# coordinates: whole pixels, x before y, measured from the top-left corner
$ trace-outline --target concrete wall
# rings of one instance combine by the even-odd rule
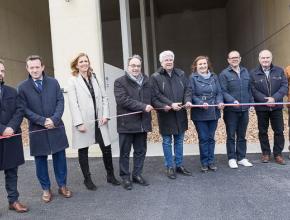
[[[270,49],[273,53],[274,59],[274,63],[283,67],[290,64],[290,52],[289,54],[290,46],[290,12],[289,8],[290,2],[289,0],[245,0],[241,1],[235,0],[229,0],[226,10],[227,10],[228,31],[229,47],[231,49],[236,49],[241,52],[243,59],[243,64],[249,68],[255,67],[258,63],[257,59],[259,51],[265,48]]]
[[[175,52],[176,56],[175,62],[176,66],[181,67],[187,72],[191,71],[190,67],[194,58],[199,55],[208,55],[213,63],[214,71],[217,72],[224,68],[225,62],[225,55],[228,49],[227,40],[226,13],[224,9],[215,9],[211,10],[207,10],[195,12],[187,11],[181,14],[171,14],[163,16],[157,19],[157,25],[156,29],[157,33],[157,47],[158,53],[169,48]]]
[[[7,69],[6,80],[7,84],[16,85],[22,80],[28,76],[25,69],[25,59],[28,55],[35,54],[41,55],[44,59],[48,72],[53,73],[51,45],[50,30],[49,18],[48,1],[46,0],[27,0],[23,1],[13,0],[1,1],[0,8],[0,25],[1,29],[0,33],[0,58],[5,60],[6,68]]]
[[[157,49],[158,55],[162,50],[172,49],[176,54],[176,66],[183,68],[186,72],[190,72],[190,68],[193,58],[202,54],[210,56],[213,62],[216,72],[220,71],[226,65],[225,61],[225,57],[228,49],[227,42],[226,13],[225,9],[215,9],[211,10],[201,11],[197,12],[187,11],[181,14],[170,14],[156,18],[156,27]],[[104,59],[106,63],[122,68],[122,51],[120,27],[120,21],[111,21],[102,23],[103,37]],[[131,19],[132,42],[133,52],[142,55],[142,45],[141,38],[140,19]],[[147,19],[149,48],[149,60],[151,72],[153,72],[153,61],[151,37],[149,20]]]
[[[104,58],[105,63],[107,63],[117,67],[123,69],[122,47],[121,32],[121,27],[120,20],[112,20],[114,21],[103,22],[102,25],[103,40]],[[132,50],[133,54],[138,54],[142,56],[142,47],[141,36],[140,19],[131,19],[132,44]]]

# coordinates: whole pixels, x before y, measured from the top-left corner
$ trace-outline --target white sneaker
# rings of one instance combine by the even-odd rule
[[[234,159],[230,159],[228,162],[229,167],[233,169],[234,169],[238,168],[237,161]]]
[[[238,162],[239,165],[242,165],[246,167],[251,167],[254,165],[250,162],[248,161],[250,160],[243,158],[245,159],[243,159],[239,161]]]

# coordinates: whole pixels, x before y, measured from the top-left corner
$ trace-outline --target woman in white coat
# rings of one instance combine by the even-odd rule
[[[120,185],[119,181],[115,178],[112,160],[112,156],[110,139],[108,127],[108,119],[109,115],[108,104],[108,99],[102,83],[97,79],[90,65],[90,61],[88,55],[84,53],[80,53],[77,57],[73,59],[71,63],[72,75],[69,80],[68,95],[73,127],[72,128],[72,147],[78,149],[79,162],[84,178],[84,183],[88,190],[96,190],[97,188],[91,178],[88,159],[88,150],[89,146],[98,143],[101,149],[103,156],[103,160],[107,173],[107,182],[116,185]]]

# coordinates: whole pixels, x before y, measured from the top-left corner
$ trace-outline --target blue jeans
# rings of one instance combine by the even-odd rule
[[[65,150],[52,154],[54,172],[55,174],[56,181],[59,187],[66,186],[67,172],[67,168]],[[49,176],[48,171],[48,169],[47,156],[35,156],[36,172],[37,177],[40,183],[43,190],[49,190],[51,185]]]
[[[172,136],[174,139],[174,145],[175,163],[176,167],[178,167],[182,166],[183,160],[183,148],[184,132],[183,132],[176,135],[162,135],[163,141],[162,143],[165,160],[165,166],[168,167],[173,167],[174,161],[173,163],[172,144]]]
[[[226,127],[227,139],[226,143],[228,160],[229,159],[235,159],[239,161],[245,158],[246,154],[247,147],[246,143],[246,139],[245,137],[249,119],[249,115],[248,111],[237,112],[233,111],[224,111],[224,120]]]
[[[218,120],[211,120],[209,121],[193,121],[195,125],[198,135],[199,143],[200,155],[200,159],[202,166],[207,166],[214,163],[214,158],[215,140],[214,138]]]

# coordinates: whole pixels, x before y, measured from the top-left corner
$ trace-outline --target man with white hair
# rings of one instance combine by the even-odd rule
[[[255,106],[258,121],[259,137],[262,153],[261,161],[264,163],[268,163],[270,160],[271,151],[268,136],[269,121],[271,122],[271,126],[274,132],[274,140],[273,153],[275,160],[275,162],[281,165],[285,165],[285,162],[282,156],[282,151],[284,147],[285,142],[283,133],[284,129],[283,115],[282,111],[283,105],[275,105],[275,102],[283,102],[283,97],[287,94],[288,88],[288,84],[283,69],[272,64],[272,53],[268,50],[262,50],[259,54],[259,61],[260,65],[250,73],[251,81],[251,85],[252,93],[255,102],[260,103],[268,102],[268,105],[259,106]]]
[[[191,107],[191,89],[188,78],[183,71],[174,67],[174,53],[171,51],[163,51],[159,56],[161,67],[151,76],[154,97],[153,102],[154,107],[159,108],[163,108],[157,111],[159,126],[159,131],[163,139],[162,145],[165,159],[165,165],[167,169],[167,176],[171,179],[176,179],[176,172],[181,174],[191,176],[190,172],[183,167],[183,148],[184,134],[188,127],[188,122],[186,109],[184,107]],[[173,160],[172,145],[173,138],[174,140],[174,149],[175,157]]]

